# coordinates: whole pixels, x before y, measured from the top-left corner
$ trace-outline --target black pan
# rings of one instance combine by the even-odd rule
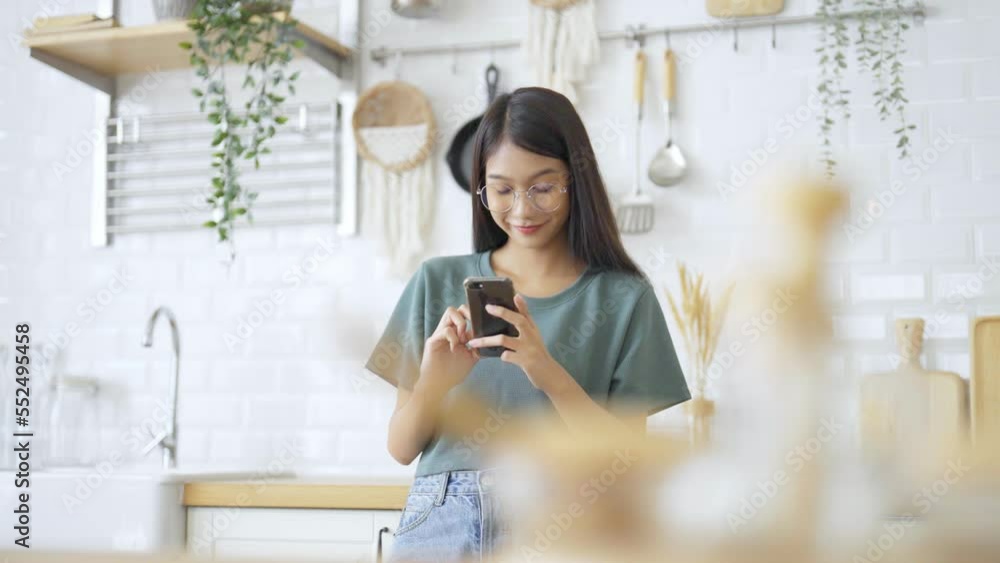
[[[469,121],[460,127],[449,148],[446,155],[446,161],[455,180],[464,190],[471,192],[470,185],[472,162],[473,141],[477,130],[482,119],[482,114]],[[499,69],[491,63],[486,69],[485,74],[488,97],[488,102],[492,103],[496,96],[499,79]]]

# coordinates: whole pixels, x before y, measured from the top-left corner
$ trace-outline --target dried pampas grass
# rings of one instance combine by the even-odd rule
[[[669,302],[672,314],[680,330],[690,365],[689,385],[693,388],[694,397],[704,397],[708,379],[708,370],[715,352],[724,321],[733,287],[731,283],[724,289],[717,302],[713,302],[706,282],[702,273],[692,274],[682,261],[678,265],[678,274],[681,288],[679,304],[666,288],[665,293]]]

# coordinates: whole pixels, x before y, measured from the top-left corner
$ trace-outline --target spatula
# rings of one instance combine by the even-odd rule
[[[644,95],[645,67],[646,62],[645,55],[640,45],[637,49],[634,66],[635,133],[634,156],[633,187],[631,193],[620,201],[616,211],[616,216],[620,232],[624,234],[641,234],[651,230],[654,222],[654,208],[652,198],[647,194],[642,192],[640,182],[640,140]]]

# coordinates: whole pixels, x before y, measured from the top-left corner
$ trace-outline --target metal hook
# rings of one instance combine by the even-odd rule
[[[771,43],[772,49],[776,49],[777,44],[776,37],[776,21],[772,21],[771,32]]]
[[[637,26],[630,25],[626,26],[626,40],[630,45],[634,45],[641,49],[644,46],[645,38],[643,31],[645,26],[641,24]]]
[[[402,52],[401,50],[397,50],[394,55],[394,76],[396,81],[399,81],[401,77],[401,70]]]
[[[490,65],[495,65],[495,59],[496,45],[491,43],[490,48]]]
[[[733,30],[733,50],[734,52],[738,52],[738,32],[739,28],[738,25],[734,25]]]
[[[453,75],[457,74],[458,51],[457,47],[452,46],[452,55],[451,72]]]
[[[631,25],[626,25],[625,32],[625,38],[629,48],[637,43],[637,37],[636,28]]]

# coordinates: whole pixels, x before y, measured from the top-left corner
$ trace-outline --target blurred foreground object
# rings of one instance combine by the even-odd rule
[[[592,427],[570,431],[555,413],[511,416],[498,426],[487,426],[491,412],[471,397],[456,397],[441,414],[439,430],[472,440],[496,466],[502,505],[510,517],[511,543],[493,561],[653,563],[847,563],[983,563],[1000,561],[1000,453],[994,448],[972,448],[967,442],[950,451],[929,447],[900,487],[893,463],[873,472],[853,440],[848,408],[857,402],[856,389],[825,373],[831,345],[831,316],[821,289],[827,232],[847,200],[844,193],[830,186],[803,183],[785,191],[772,191],[766,210],[778,229],[773,263],[750,265],[733,295],[733,317],[772,319],[759,325],[757,339],[742,342],[745,347],[720,393],[716,438],[706,448],[692,449],[686,440],[633,433],[622,425],[594,423]],[[60,562],[107,563],[184,561],[176,558],[32,556],[9,554],[10,563]],[[904,333],[915,337],[912,325]]]
[[[508,550],[498,556],[498,561],[634,561],[657,560],[665,551],[663,524],[658,513],[658,494],[665,476],[688,455],[689,447],[685,441],[666,438],[652,438],[615,427],[595,428],[585,438],[560,428],[557,422],[540,420],[525,426],[522,434],[506,436],[508,443],[496,461],[506,479],[501,481],[499,490],[512,517],[512,541]]]

